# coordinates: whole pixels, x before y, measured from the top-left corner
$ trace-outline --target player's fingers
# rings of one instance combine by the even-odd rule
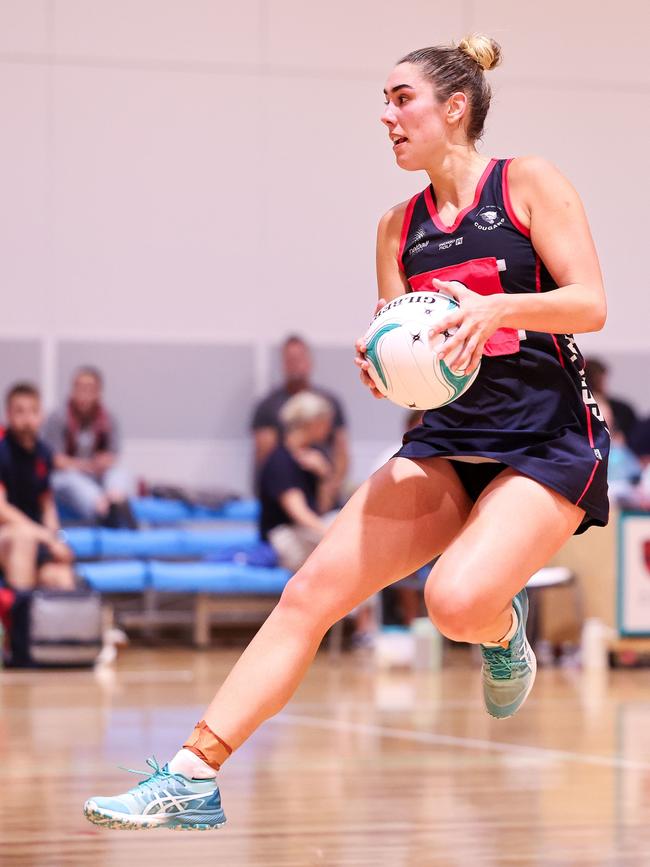
[[[453,369],[457,372],[462,372],[466,371],[475,355],[476,350],[479,343],[479,339],[476,335],[468,338],[462,350],[453,365]]]
[[[359,373],[360,378],[362,383],[366,386],[374,388],[374,382],[368,374],[366,369],[361,369]]]
[[[377,302],[375,309],[375,316],[386,304],[387,303],[388,303],[386,299],[382,298],[379,298]]]
[[[439,291],[453,296],[460,302],[463,297],[467,297],[470,291],[466,286],[458,281],[442,281],[435,278],[432,281],[435,288]]]
[[[460,327],[455,333],[447,338],[442,346],[437,351],[438,357],[445,360],[448,366],[453,361],[462,350],[468,335],[465,328]]]
[[[441,318],[438,322],[431,326],[429,333],[430,337],[443,333],[453,328],[459,327],[463,320],[464,313],[460,310],[456,310]]]
[[[468,367],[468,374],[472,374],[480,364],[482,356],[485,343],[483,340],[477,346],[474,351],[470,360]]]

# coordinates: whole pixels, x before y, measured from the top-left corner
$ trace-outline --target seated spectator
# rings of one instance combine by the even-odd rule
[[[15,385],[8,393],[6,400],[6,432],[0,444],[0,564],[7,584],[16,590],[28,590],[38,586],[60,589],[74,589],[75,583],[72,567],[73,554],[60,537],[60,526],[50,483],[52,461],[49,449],[37,436],[42,419],[39,391],[27,382]]]
[[[86,366],[78,369],[74,376],[70,398],[66,406],[50,415],[43,434],[54,455],[53,488],[58,501],[69,508],[84,521],[96,521],[110,527],[136,527],[128,499],[132,486],[130,478],[118,462],[120,440],[116,419],[102,404],[103,378],[96,368]]]
[[[640,476],[638,485],[634,488],[634,496],[630,498],[626,504],[628,507],[641,508],[650,511],[650,418],[646,418],[636,424],[630,436],[630,448],[639,461],[640,469]]]
[[[331,478],[332,466],[323,453],[315,445],[326,440],[332,427],[333,411],[331,402],[323,395],[308,391],[302,391],[286,401],[279,413],[283,431],[281,440],[267,457],[262,466],[259,479],[259,489],[261,505],[260,532],[262,539],[269,542],[276,551],[280,564],[293,572],[300,568],[323,536],[331,519],[329,515],[325,517],[323,492]]]
[[[321,442],[314,442],[313,447],[322,450],[330,460],[332,472],[322,491],[323,500],[329,510],[341,502],[343,485],[349,467],[349,448],[344,416],[340,401],[333,394],[311,384],[313,361],[310,349],[302,337],[294,335],[286,339],[282,348],[282,359],[284,382],[259,403],[255,409],[252,421],[252,429],[254,434],[256,479],[259,480],[259,470],[281,440],[281,409],[292,396],[306,390],[322,395],[331,404],[333,420]]]
[[[594,357],[585,359],[585,374],[588,387],[604,413],[609,414],[613,422],[615,429],[621,433],[627,443],[632,430],[637,422],[637,413],[631,404],[619,398],[609,395],[608,380],[609,369],[603,361]],[[611,412],[606,409],[608,404]]]

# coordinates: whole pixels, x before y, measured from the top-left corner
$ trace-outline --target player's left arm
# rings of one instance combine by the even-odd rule
[[[510,197],[519,222],[530,229],[532,244],[558,286],[557,290],[542,293],[500,294],[481,296],[456,282],[433,281],[435,288],[451,293],[458,300],[460,307],[436,324],[432,334],[455,328],[455,333],[437,353],[453,370],[471,372],[478,366],[485,343],[496,330],[502,327],[559,334],[595,331],[603,327],[606,316],[606,300],[599,263],[582,203],[572,185],[548,162],[536,157],[514,159],[509,168]]]
[[[601,270],[585,211],[579,196],[569,181],[549,162],[538,157],[527,157],[514,160],[509,167],[509,181],[513,207],[529,227],[533,246],[559,288],[551,292],[523,294],[508,294],[500,296],[501,306],[500,326],[559,334],[598,331],[604,326],[607,313],[606,299]]]

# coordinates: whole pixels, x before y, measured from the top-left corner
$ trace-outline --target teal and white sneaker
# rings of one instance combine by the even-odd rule
[[[485,705],[489,714],[498,719],[504,719],[510,717],[521,707],[531,690],[536,676],[536,657],[526,637],[526,625],[528,614],[528,597],[524,588],[512,600],[518,619],[518,628],[507,648],[481,645],[483,661],[482,670]]]
[[[225,824],[226,818],[221,806],[220,793],[215,779],[189,779],[181,774],[170,774],[167,765],[160,767],[154,757],[146,760],[153,773],[124,794],[109,798],[97,797],[89,799],[84,806],[84,814],[89,821],[106,828],[125,830],[138,830],[162,827],[177,830],[209,830],[218,828]],[[133,773],[149,774],[147,771],[129,771]]]

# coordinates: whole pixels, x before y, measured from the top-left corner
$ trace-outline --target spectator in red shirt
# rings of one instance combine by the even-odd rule
[[[6,397],[6,432],[0,444],[0,563],[6,583],[17,590],[28,590],[38,585],[58,589],[73,589],[75,584],[72,566],[73,554],[60,536],[60,524],[50,484],[52,461],[50,450],[38,437],[42,417],[39,391],[32,385],[20,382],[11,388]]]

